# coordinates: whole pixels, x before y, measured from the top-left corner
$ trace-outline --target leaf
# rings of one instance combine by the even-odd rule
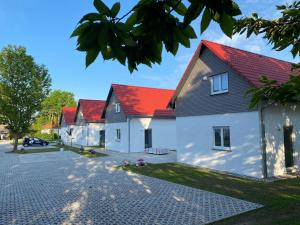
[[[202,33],[206,30],[210,23],[212,18],[210,12],[209,8],[206,7],[206,8],[203,14],[201,22],[201,33]]]
[[[137,12],[132,13],[128,18],[127,17],[126,23],[125,23],[127,27],[130,27],[135,26],[133,25],[137,23]]]
[[[190,43],[189,38],[186,37],[182,32],[182,31],[177,28],[177,29],[174,30],[174,33],[178,41],[183,45],[188,48],[190,47]],[[177,52],[177,48],[176,51],[172,52],[174,51],[171,52],[175,55]]]
[[[183,34],[187,37],[191,39],[196,39],[197,37],[197,36],[193,28],[191,28],[193,27],[189,25],[184,29],[182,30]]]
[[[230,16],[224,13],[221,16],[220,26],[222,30],[227,36],[231,38],[232,36],[234,23],[234,19]]]
[[[173,4],[173,7],[175,7],[175,12],[182,16],[186,16],[185,15],[187,11],[187,10],[186,6],[182,3],[181,2],[176,6],[177,3]]]
[[[120,10],[120,2],[117,2],[112,6],[111,11],[111,15],[112,17],[116,17]]]
[[[86,59],[86,67],[87,67],[92,63],[94,62],[97,57],[99,53],[99,50],[98,50],[94,48],[94,49],[89,50],[88,52],[87,50]]]
[[[111,13],[109,8],[100,0],[94,0],[94,5],[98,12],[106,15],[110,15]]]
[[[184,18],[184,25],[187,25],[191,23],[191,21],[192,21],[197,18],[203,9],[204,8],[204,4],[199,1],[193,1],[189,7],[188,8]]]
[[[97,20],[101,20],[101,15],[98,13],[88,13],[90,14],[85,14],[87,15],[83,16],[83,18],[78,22],[81,23],[86,20],[93,21]]]
[[[70,38],[81,35],[86,29],[90,24],[91,23],[88,22],[84,23],[78,26],[72,33],[70,37]]]

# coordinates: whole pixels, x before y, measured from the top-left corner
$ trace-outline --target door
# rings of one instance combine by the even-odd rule
[[[293,153],[294,152],[293,147],[293,141],[292,136],[293,130],[293,126],[284,126],[284,140],[285,158],[285,165],[286,167],[290,167],[294,166]]]
[[[151,148],[152,146],[152,129],[145,129],[145,148]]]
[[[105,130],[100,130],[100,144],[99,144],[101,148],[105,148]]]

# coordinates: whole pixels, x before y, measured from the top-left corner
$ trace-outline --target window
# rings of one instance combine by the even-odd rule
[[[120,103],[116,103],[115,106],[115,112],[118,113],[120,112]]]
[[[230,150],[230,128],[228,127],[215,127],[213,128],[214,140],[214,149],[225,150]]]
[[[211,81],[211,94],[218,94],[228,92],[228,73],[225,73],[221,74],[212,76]]]
[[[121,133],[120,129],[116,129],[116,140],[118,140],[118,142],[121,138]]]

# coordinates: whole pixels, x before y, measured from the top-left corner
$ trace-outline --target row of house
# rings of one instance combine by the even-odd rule
[[[169,90],[121,85],[112,85],[107,98],[100,113],[99,113],[96,121],[102,124],[96,133],[104,133],[103,141],[107,149],[125,152],[139,152],[148,147],[176,149],[178,162],[233,173],[259,178],[273,177],[285,174],[290,170],[297,170],[300,165],[300,105],[268,105],[261,103],[257,108],[249,110],[250,97],[245,97],[245,91],[252,87],[260,87],[259,77],[264,74],[270,79],[275,80],[280,84],[289,80],[291,68],[291,63],[273,58],[204,40],[198,46],[178,85],[176,90]],[[80,120],[85,117],[84,108],[80,109],[80,100],[77,108],[63,108],[62,124],[74,124],[78,125]],[[91,144],[88,140],[85,145]]]

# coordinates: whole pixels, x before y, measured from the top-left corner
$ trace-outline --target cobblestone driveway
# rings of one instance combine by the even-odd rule
[[[136,225],[150,224],[165,225],[177,225],[204,224],[258,208],[259,205],[229,197],[191,188],[144,176],[137,175],[114,169],[111,162],[105,158],[91,159],[74,157],[66,160],[35,162],[26,163],[26,161],[21,162],[18,156],[2,153],[5,146],[0,144],[0,224],[6,225],[11,224],[53,225],[58,224],[75,224]]]

